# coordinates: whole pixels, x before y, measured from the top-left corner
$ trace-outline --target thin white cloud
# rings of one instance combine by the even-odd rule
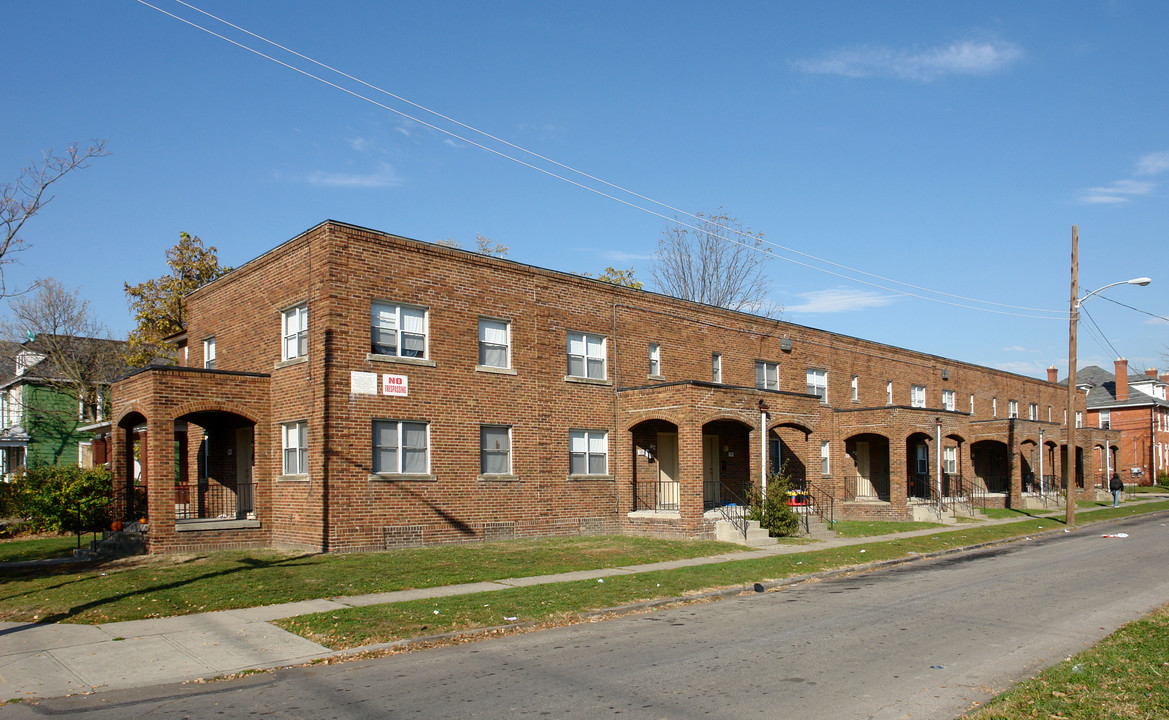
[[[387,163],[380,163],[374,171],[367,173],[334,173],[323,171],[316,171],[303,177],[303,181],[311,185],[322,187],[379,188],[398,187],[401,183],[401,179],[391,165]]]
[[[356,137],[350,138],[347,141],[351,149],[357,152],[366,152],[372,148],[372,143],[368,139],[360,137]]]
[[[1034,348],[1028,348],[1017,345],[1002,348],[1002,352],[1022,352],[1035,353],[1042,352],[1041,350]]]
[[[1010,43],[991,41],[957,41],[948,45],[924,50],[907,50],[878,46],[864,46],[841,49],[819,58],[794,61],[790,64],[806,73],[836,75],[859,78],[888,77],[926,82],[950,75],[987,75],[1004,69],[1024,57],[1022,49]]]
[[[1144,320],[1143,324],[1159,326],[1169,326],[1169,320],[1159,317],[1152,317]]]
[[[831,289],[812,291],[798,294],[804,301],[799,304],[784,306],[786,313],[833,313],[853,311],[888,305],[896,300],[896,296],[881,294],[873,291],[844,288]]]
[[[1081,203],[1090,204],[1110,204],[1125,203],[1131,201],[1134,196],[1141,196],[1149,194],[1155,186],[1152,182],[1133,180],[1118,180],[1105,187],[1088,188],[1082,192],[1079,199]]]
[[[1157,152],[1143,156],[1138,160],[1135,174],[1139,176],[1148,176],[1157,175],[1169,170],[1169,152]]]
[[[602,253],[606,259],[621,262],[628,262],[650,260],[654,257],[652,254],[640,254],[617,250],[607,250]]]

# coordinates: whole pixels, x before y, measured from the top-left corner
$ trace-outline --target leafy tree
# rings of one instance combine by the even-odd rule
[[[715,214],[696,213],[694,218],[679,215],[662,233],[651,269],[651,275],[658,290],[669,295],[706,304],[778,318],[782,309],[767,300],[768,278],[766,272],[767,251],[763,246],[763,234],[751,232],[736,218],[729,215],[720,208]]]
[[[77,146],[70,146],[63,155],[53,155],[51,149],[44,152],[40,161],[35,161],[20,171],[13,182],[0,185],[0,226],[3,230],[3,236],[0,240],[0,298],[14,294],[8,290],[3,273],[3,266],[16,261],[11,255],[28,247],[20,236],[20,232],[26,221],[34,216],[54,198],[46,194],[50,186],[74,170],[87,168],[89,160],[107,156],[104,141],[95,141],[93,145],[84,149]]]
[[[769,473],[766,495],[753,485],[747,491],[747,501],[749,508],[748,518],[759,521],[761,527],[768,530],[771,537],[791,537],[799,534],[799,518],[788,503],[791,493],[795,488],[795,480],[787,473],[786,462],[779,472]]]
[[[44,415],[37,420],[42,423],[55,423],[61,415],[63,437],[70,434],[78,419],[78,405],[84,409],[83,421],[95,422],[107,395],[104,391],[126,368],[123,343],[112,339],[106,326],[90,313],[88,301],[80,298],[78,289],[68,290],[51,277],[38,282],[34,291],[10,300],[11,316],[0,324],[3,336],[20,346],[10,350],[22,352],[26,368],[23,376],[38,386],[51,388],[68,402],[51,402],[39,406],[29,405],[25,411]]]
[[[135,285],[123,284],[130,308],[134,314],[137,327],[129,333],[129,365],[137,367],[160,361],[176,362],[174,349],[165,342],[166,338],[182,331],[185,326],[186,295],[229,272],[232,268],[219,265],[215,246],[204,248],[201,238],[182,232],[178,243],[166,252],[167,264],[171,270],[170,274]]]
[[[587,277],[594,277],[599,280],[617,285],[638,289],[643,289],[643,283],[639,281],[635,278],[634,269],[631,267],[627,269],[617,269],[612,266],[608,266],[603,273],[594,276],[586,272],[581,274]]]

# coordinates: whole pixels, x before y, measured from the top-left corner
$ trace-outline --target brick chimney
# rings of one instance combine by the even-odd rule
[[[1158,372],[1156,368],[1146,368],[1146,375],[1154,379],[1158,379]]]
[[[1053,364],[1047,368],[1047,378],[1048,382],[1053,383],[1058,382],[1058,373],[1056,368]]]
[[[1161,382],[1169,384],[1169,373],[1165,373],[1161,374],[1159,379]]]
[[[1127,359],[1123,358],[1119,358],[1115,360],[1115,375],[1114,396],[1117,401],[1124,401],[1128,399],[1128,368]]]

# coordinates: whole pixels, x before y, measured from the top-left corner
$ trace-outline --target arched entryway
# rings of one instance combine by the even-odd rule
[[[971,446],[971,458],[976,484],[981,486],[987,493],[1009,493],[1010,489],[1009,449],[1005,442],[991,440],[974,442]]]
[[[147,493],[148,487],[146,480],[147,448],[146,417],[137,412],[130,412],[118,421],[116,432],[121,433],[125,450],[119,462],[111,462],[113,482],[111,505],[111,517],[129,524],[138,521],[145,522],[148,517]]]
[[[175,491],[175,522],[214,520],[254,520],[256,516],[256,498],[254,472],[255,423],[244,417],[227,411],[199,411],[180,416],[175,422],[175,438],[177,464]]]
[[[927,433],[917,432],[909,435],[906,439],[906,466],[908,470],[908,476],[906,490],[908,499],[931,499],[931,456],[930,449],[932,437]]]
[[[845,442],[845,451],[850,461],[843,471],[844,477],[844,500],[849,501],[877,501],[888,502],[890,498],[890,450],[888,437],[875,433],[861,433],[847,438]]]
[[[633,511],[648,511],[678,513],[680,509],[680,490],[678,428],[675,423],[660,419],[653,419],[641,422],[633,426],[630,431],[632,440],[631,447],[634,454],[632,465]]]
[[[750,495],[749,488],[752,484],[751,471],[751,453],[750,434],[753,428],[737,420],[716,420],[705,423],[702,428],[703,508],[707,510],[729,504],[746,505]]]

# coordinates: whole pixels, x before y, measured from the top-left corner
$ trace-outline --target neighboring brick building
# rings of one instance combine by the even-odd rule
[[[1065,468],[1059,443],[1066,393],[1059,384],[1014,374],[328,221],[279,246],[188,296],[184,355],[178,367],[151,367],[117,383],[114,392],[113,466],[120,482],[131,483],[134,443],[149,484],[150,550],[271,545],[320,551],[366,550],[429,543],[604,532],[711,537],[710,509],[742,499],[746,488],[779,464],[835,500],[836,516],[908,518],[915,503],[938,493],[1021,507],[1028,493],[1058,485]],[[1088,428],[1076,435],[1082,452],[1113,452],[1118,433]]]
[[[1121,434],[1116,455],[1111,464],[1095,466],[1096,473],[1109,473],[1115,468],[1125,481],[1151,486],[1159,476],[1169,471],[1169,401],[1166,396],[1166,389],[1169,385],[1169,375],[1158,376],[1156,368],[1149,368],[1145,374],[1129,374],[1127,359],[1122,358],[1115,360],[1115,372],[1111,373],[1094,365],[1077,371],[1077,385],[1087,391],[1087,412],[1085,425],[1117,431]]]

